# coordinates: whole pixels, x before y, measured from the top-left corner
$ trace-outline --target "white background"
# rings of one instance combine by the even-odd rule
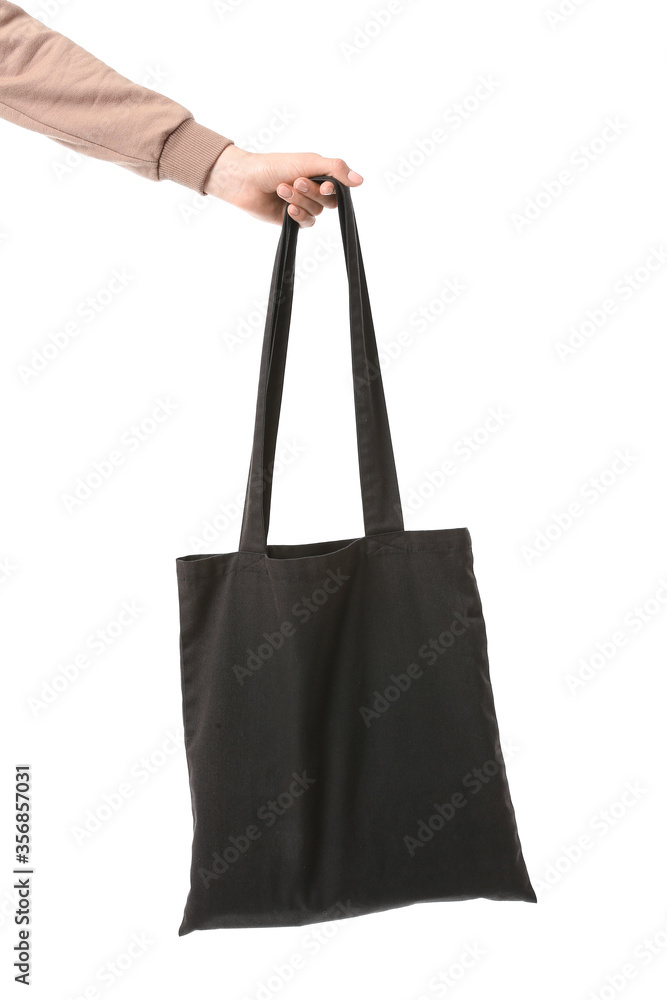
[[[565,3],[557,21],[557,2],[403,2],[379,29],[373,14],[390,6],[242,0],[230,4],[72,0],[26,6],[33,15],[57,8],[47,21],[122,73],[185,104],[200,122],[249,147],[343,156],[366,180],[353,195],[379,342],[385,354],[384,381],[407,529],[469,526],[488,631],[492,681],[521,842],[539,903],[425,903],[318,928],[265,929],[177,934],[188,888],[191,816],[181,717],[175,557],[200,550],[205,523],[217,521],[205,551],[235,551],[241,519],[233,507],[247,480],[266,297],[280,230],[170,182],[152,183],[112,164],[78,158],[45,137],[0,121],[2,500],[2,845],[0,891],[2,978],[12,978],[13,767],[28,761],[34,771],[33,997],[274,997],[488,998],[652,998],[662,995],[667,974],[664,829],[664,645],[667,593],[665,494],[665,60],[663,11],[648,0]],[[305,274],[297,292],[279,439],[300,451],[276,481],[269,542],[287,543],[351,537],[363,533],[354,432],[344,270],[336,213],[326,212],[298,241]],[[176,409],[86,500],[69,513],[63,500],[160,400],[169,399]],[[26,383],[20,369],[105,286],[116,268],[133,278],[55,359]],[[142,610],[99,656],[86,643],[95,629],[112,629],[124,601]],[[77,831],[124,782],[133,794],[81,843]],[[87,651],[90,663],[47,704],[34,708],[73,658]],[[449,458],[458,470],[421,502],[432,476]],[[466,287],[453,304],[438,309],[448,279]],[[134,934],[150,942],[136,959],[124,960]],[[325,261],[310,267],[321,239],[335,242]],[[278,972],[296,956],[303,966],[283,985]],[[481,77],[494,80],[491,97],[474,98]],[[588,320],[566,360],[557,351]],[[493,408],[505,413],[501,427],[483,426]],[[460,444],[472,434],[477,451],[467,460]],[[227,341],[241,329],[248,334],[232,351]],[[423,307],[429,320],[418,330],[413,315]]]

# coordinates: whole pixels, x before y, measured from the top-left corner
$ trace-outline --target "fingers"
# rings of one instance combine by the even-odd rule
[[[363,177],[349,168],[348,164],[341,158],[327,158],[312,153],[299,155],[293,163],[303,173],[296,177],[293,183],[281,183],[276,187],[277,194],[288,203],[288,213],[303,227],[312,226],[324,207],[335,208],[337,204],[335,187],[331,181],[315,182],[309,178],[318,175],[329,175],[348,187],[357,186],[363,182]]]
[[[298,177],[292,186],[292,192],[286,199],[291,203],[303,207],[313,215],[319,214],[323,207],[334,208],[338,205],[334,185],[328,181],[319,184],[307,177]],[[318,206],[312,210],[308,205]],[[281,185],[281,187],[287,189],[289,185]],[[281,190],[277,192],[283,196]],[[290,212],[295,218],[294,213]],[[305,201],[297,200],[299,198]]]
[[[285,183],[280,184],[277,189],[278,195],[288,203],[288,213],[303,227],[313,226],[315,217],[320,214],[323,208],[323,203],[308,195],[318,193],[318,186],[312,182],[308,182],[305,186],[308,193],[302,193],[297,184],[293,186]]]

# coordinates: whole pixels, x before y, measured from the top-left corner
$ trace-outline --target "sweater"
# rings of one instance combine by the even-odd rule
[[[68,38],[48,27],[13,3],[0,0],[0,118],[40,133],[78,153],[112,162],[151,180],[171,180],[205,195],[204,186],[211,169],[222,150],[234,141],[196,122],[192,113],[180,104],[123,76]]]

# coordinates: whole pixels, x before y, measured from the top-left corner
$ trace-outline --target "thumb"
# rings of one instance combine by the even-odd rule
[[[306,176],[328,175],[333,177],[341,183],[347,186],[357,186],[363,182],[363,177],[355,171],[350,169],[346,161],[340,158],[327,158],[314,153],[304,154],[303,160],[299,159],[299,170]]]

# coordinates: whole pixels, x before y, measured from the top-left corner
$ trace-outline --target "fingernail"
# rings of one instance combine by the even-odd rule
[[[363,181],[363,177],[355,171],[351,170],[348,173],[348,179],[354,182],[359,182]]]
[[[295,188],[301,192],[304,193],[308,191],[308,183],[304,180],[298,180],[294,185]]]
[[[323,185],[321,189],[321,193],[325,195],[330,195],[334,193],[334,187],[332,183],[327,185]]]
[[[292,192],[288,185],[282,184],[278,188],[278,194],[282,197],[287,198],[292,196]]]

